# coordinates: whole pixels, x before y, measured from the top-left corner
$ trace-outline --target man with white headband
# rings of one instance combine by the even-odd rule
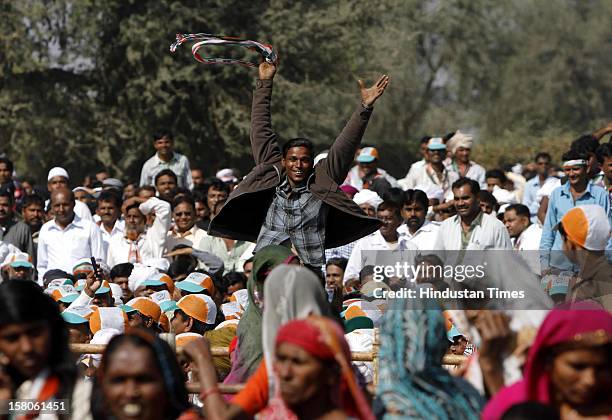
[[[54,167],[49,172],[47,186],[49,193],[53,193],[56,189],[69,188],[69,175],[65,168],[59,167]],[[92,221],[93,219],[89,207],[83,202],[75,200],[74,212],[80,219]],[[48,205],[49,201],[45,204]]]
[[[553,230],[569,210],[579,205],[594,204],[602,206],[610,218],[610,206],[608,194],[603,188],[589,183],[587,171],[587,160],[585,155],[571,151],[563,154],[563,168],[568,180],[562,185],[554,190],[550,196],[540,244],[540,260],[543,274],[557,274],[561,271],[576,271],[573,265],[562,252],[563,241],[559,232]]]
[[[477,181],[482,189],[486,187],[485,176],[485,169],[480,165],[470,160],[470,156],[473,143],[473,137],[458,130],[447,142],[447,148],[450,152],[450,161],[446,165],[449,171],[455,174],[457,179],[464,177]]]

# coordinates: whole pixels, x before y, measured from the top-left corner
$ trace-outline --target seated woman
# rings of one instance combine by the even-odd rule
[[[131,329],[124,335],[119,335],[112,338],[105,351],[95,379],[91,406],[94,419],[139,419],[158,420],[171,419],[188,420],[201,418],[197,410],[189,404],[184,374],[179,366],[175,354],[168,344],[147,330],[141,329]]]
[[[524,372],[524,379],[503,389],[488,403],[483,412],[483,419],[500,419],[511,406],[528,401],[534,401],[554,406],[562,419],[577,418],[608,418],[612,413],[612,401],[609,396],[612,385],[612,314],[599,309],[590,303],[586,302],[573,306],[574,310],[560,309],[551,310],[538,331],[535,341],[530,350]]]
[[[268,371],[259,369],[249,381],[244,392],[253,394],[252,399],[260,398],[265,401],[266,407],[259,412],[262,419],[296,419],[300,418],[317,419],[345,419],[350,416],[362,419],[375,419],[355,379],[350,361],[350,351],[340,326],[328,317],[312,316],[305,319],[291,321],[281,327],[276,336],[273,356]],[[249,418],[253,413],[246,413],[237,405],[230,405],[229,410],[223,403],[208,363],[205,371],[199,370],[200,382],[203,388],[200,398],[205,404],[207,418],[213,419],[228,418]],[[185,351],[193,357],[210,358],[210,349],[204,340],[195,340],[186,345]]]
[[[52,418],[56,418],[61,415],[66,418],[85,419],[91,418],[89,411],[89,399],[91,388],[89,383],[78,380],[77,367],[68,346],[69,336],[67,328],[56,303],[36,283],[29,281],[8,281],[0,284],[0,362],[3,368],[0,372],[0,402],[5,402],[10,399],[31,400],[42,402],[58,402]],[[35,412],[26,418],[36,418],[40,412]],[[68,399],[68,403],[57,401]]]
[[[434,309],[416,309],[411,306],[416,304],[410,299],[397,299],[394,306],[387,311],[381,327],[381,346],[379,356],[380,371],[374,410],[377,418],[436,419],[478,419],[483,402],[478,392],[465,380],[451,376],[442,366],[442,360],[447,348],[447,339],[445,321],[442,311]]]

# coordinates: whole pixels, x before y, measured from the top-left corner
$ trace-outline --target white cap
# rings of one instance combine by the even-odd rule
[[[128,279],[128,286],[131,291],[134,292],[147,280],[151,278],[157,274],[157,270],[151,267],[146,266],[141,264],[134,264],[134,267]]]
[[[218,171],[215,176],[219,179],[224,182],[236,182],[237,180],[232,169],[228,168],[225,168]]]
[[[67,171],[64,168],[60,167],[54,167],[49,171],[47,179],[49,181],[53,178],[58,176],[63,177],[67,179],[69,179],[69,175]]]
[[[360,191],[353,197],[353,201],[358,205],[361,205],[367,203],[371,205],[376,208],[383,202],[382,198],[374,191],[367,189],[363,189],[365,190]]]

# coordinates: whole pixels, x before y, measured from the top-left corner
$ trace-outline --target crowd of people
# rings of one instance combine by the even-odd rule
[[[0,398],[10,418],[138,419],[259,418],[271,419],[402,418],[469,419],[600,419],[612,417],[612,243],[611,236],[612,158],[611,125],[575,139],[558,164],[544,150],[530,161],[503,168],[485,168],[472,160],[473,138],[460,130],[419,140],[421,160],[411,164],[405,178],[397,179],[379,166],[379,150],[361,141],[376,104],[391,82],[383,75],[370,88],[359,82],[360,99],[343,130],[325,151],[316,154],[311,140],[297,137],[281,145],[271,123],[271,103],[276,64],[263,62],[253,95],[251,143],[255,166],[245,177],[228,167],[213,174],[190,166],[189,159],[175,150],[171,132],[159,130],[150,137],[155,154],[144,163],[139,181],[115,178],[103,169],[78,182],[62,166],[49,169],[46,187],[29,178],[25,167],[16,172],[9,157],[0,157]],[[382,269],[400,261],[429,268],[463,265],[473,254],[491,264],[484,278],[424,270],[402,275]],[[497,295],[469,302],[455,295],[419,300],[406,297],[416,290],[455,291],[519,290],[523,295]],[[103,345],[103,354],[93,350],[75,351],[83,344]],[[372,359],[354,360],[353,353],[372,354]],[[28,410],[7,403],[29,401]],[[231,385],[239,386],[237,395],[228,394]]]

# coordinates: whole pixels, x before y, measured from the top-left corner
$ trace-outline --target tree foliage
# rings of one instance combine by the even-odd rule
[[[273,102],[273,124],[282,137],[308,136],[323,148],[328,147],[358,102],[357,79],[372,81],[383,72],[392,76],[390,89],[378,105],[364,141],[381,147],[383,165],[397,175],[404,175],[411,163],[418,138],[425,134],[442,135],[458,128],[475,134],[482,152],[476,155],[490,165],[528,158],[526,151],[549,147],[544,141],[565,143],[575,134],[590,131],[611,115],[612,78],[606,70],[612,67],[612,18],[612,4],[608,1],[553,0],[545,2],[534,0],[450,0],[446,1],[384,0],[376,2],[317,0],[306,2],[275,0],[140,1],[136,0],[26,0],[0,4],[3,30],[0,34],[0,149],[16,161],[18,172],[42,179],[50,166],[62,164],[78,177],[102,167],[123,178],[136,178],[143,161],[151,155],[151,133],[162,126],[174,132],[178,148],[209,174],[225,165],[248,169],[253,164],[248,143],[251,90],[257,70],[233,66],[204,66],[194,61],[185,45],[173,55],[167,50],[177,32],[205,32],[226,34],[269,42],[280,51],[281,62]],[[252,52],[241,50],[213,50],[212,54],[254,58]],[[517,150],[517,141],[532,145]]]

